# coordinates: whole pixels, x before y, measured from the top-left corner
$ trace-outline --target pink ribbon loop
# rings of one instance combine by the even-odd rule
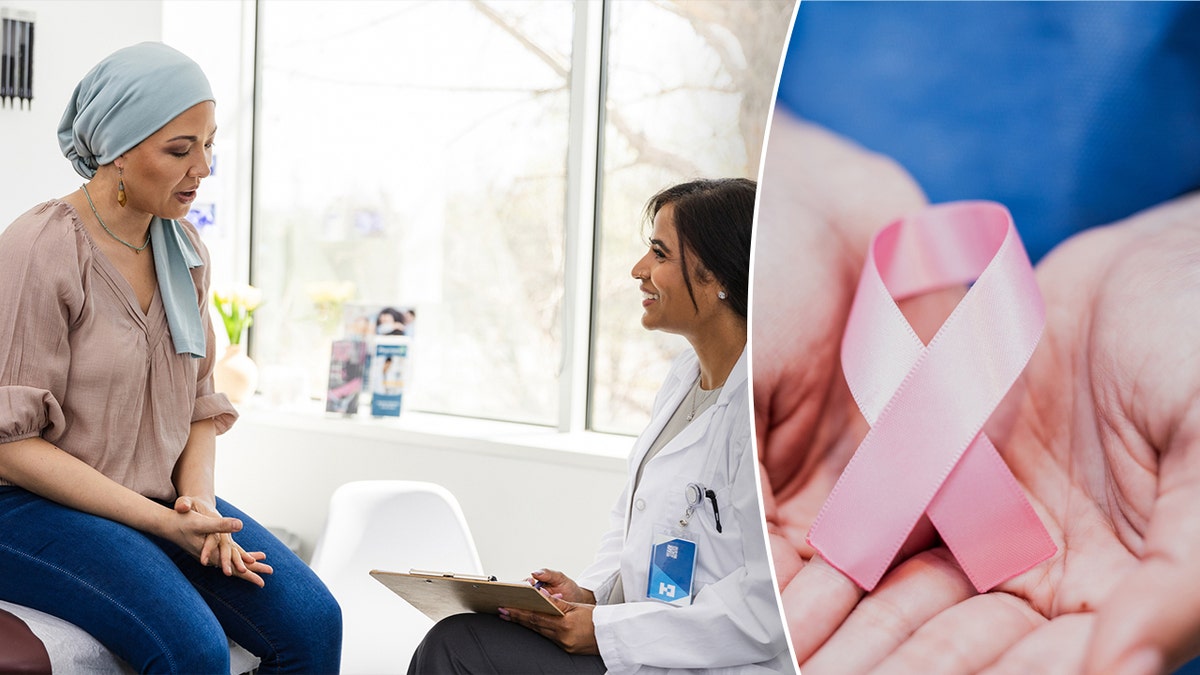
[[[871,428],[844,471],[809,532],[808,542],[829,562],[866,590],[874,589],[923,515],[927,515],[977,590],[983,592],[1049,558],[1057,549],[1010,470],[981,429],[1026,365],[1041,336],[1046,313],[1029,260],[1006,208],[991,202],[956,202],[932,207],[881,229],[871,244],[841,345],[843,368],[850,390]],[[927,346],[922,343],[895,302],[931,291],[975,282]]]

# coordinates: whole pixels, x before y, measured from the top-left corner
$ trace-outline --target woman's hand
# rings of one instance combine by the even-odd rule
[[[541,584],[540,588],[545,590],[549,596],[560,598],[573,603],[595,604],[596,600],[592,591],[579,587],[575,582],[560,571],[547,569],[541,569],[531,573],[531,578],[526,580],[532,585]]]
[[[262,552],[247,552],[233,540],[232,533],[240,530],[243,524],[237,518],[223,518],[213,505],[205,500],[181,495],[174,504],[174,512],[186,520],[182,523],[176,521],[179,533],[184,540],[174,539],[199,560],[202,565],[220,567],[225,575],[240,578],[262,587],[266,584],[260,575],[273,573],[273,569],[264,562],[266,555]]]
[[[1200,288],[1200,196],[1186,197],[1112,227],[1095,229],[1070,240],[1037,265],[1037,279],[1047,304],[1047,322],[1042,341],[1022,376],[986,429],[1060,549],[1054,557],[985,594],[976,594],[947,550],[937,547],[904,560],[868,595],[814,554],[803,540],[813,518],[866,429],[846,390],[836,353],[851,295],[865,245],[844,220],[846,197],[819,174],[845,175],[837,159],[855,159],[853,150],[825,153],[832,147],[822,134],[794,128],[770,139],[776,165],[792,163],[793,173],[776,175],[768,158],[757,251],[777,267],[756,266],[756,276],[773,270],[778,276],[755,280],[755,313],[772,319],[755,323],[755,405],[766,477],[764,491],[783,603],[803,673],[912,672],[1166,672],[1200,652],[1200,590],[1190,581],[1200,575],[1200,521],[1193,506],[1200,498],[1200,321],[1194,307]],[[771,190],[792,186],[795,204],[770,206]],[[913,209],[898,210],[872,224],[875,230]],[[881,181],[866,203],[881,203],[874,195],[895,193]],[[825,232],[808,247],[787,244]],[[815,270],[827,270],[823,280],[812,278]]]
[[[553,641],[568,653],[599,655],[592,615],[594,608],[592,604],[569,602],[550,594],[544,588],[540,590],[565,614],[561,616],[511,608],[500,608],[500,618],[521,625],[534,631]]]
[[[797,121],[781,108],[775,114],[760,190],[752,296],[753,394],[757,448],[764,471],[762,477],[764,504],[776,576],[782,590],[814,553],[805,540],[809,527],[867,428],[844,380],[840,360],[841,338],[870,241],[875,231],[898,217],[918,210],[927,204],[920,190],[903,169],[887,158],[872,154],[818,127]],[[809,616],[789,616],[794,635],[811,633]]]

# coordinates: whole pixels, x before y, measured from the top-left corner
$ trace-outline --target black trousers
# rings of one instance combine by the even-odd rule
[[[564,673],[603,673],[607,670],[599,655],[575,655],[567,653],[555,643],[524,627],[487,614],[459,614],[441,620],[428,633],[415,652],[408,671],[409,675],[471,674],[486,673],[503,674]]]

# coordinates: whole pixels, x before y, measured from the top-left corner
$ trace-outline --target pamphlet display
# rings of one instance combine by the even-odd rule
[[[396,416],[400,414],[409,360],[410,339],[406,336],[376,336],[374,353],[371,360],[370,374],[371,390],[371,415],[376,416]]]
[[[342,337],[332,342],[326,403],[326,412],[352,415],[360,412],[379,417],[398,417],[411,365],[410,360],[416,313],[412,306],[359,303],[344,303],[342,312],[343,326]]]

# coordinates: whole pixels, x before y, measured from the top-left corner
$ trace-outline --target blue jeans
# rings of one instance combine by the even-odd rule
[[[223,574],[218,568],[207,567],[172,543],[107,519],[70,509],[16,487],[0,486],[0,598],[63,618],[81,627],[139,672],[190,673],[229,673],[227,636],[263,660],[258,673],[334,673],[339,669],[342,631],[340,608],[325,586],[304,563],[266,529],[223,500],[216,500],[220,514],[240,518],[245,526],[234,538],[247,551],[264,551],[275,573],[265,576],[265,589]]]

